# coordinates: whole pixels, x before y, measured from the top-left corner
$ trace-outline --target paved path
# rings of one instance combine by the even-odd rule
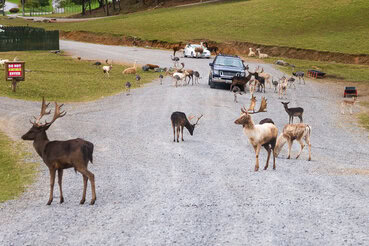
[[[49,183],[48,171],[44,164],[40,164],[40,176],[35,184],[19,199],[0,204],[0,245],[218,245],[369,245],[369,181],[368,176],[369,144],[368,133],[354,126],[347,115],[340,115],[338,105],[340,92],[327,83],[321,84],[308,80],[306,85],[297,85],[297,90],[288,90],[288,98],[292,106],[301,106],[305,108],[304,121],[312,125],[312,161],[308,162],[306,149],[299,160],[286,160],[286,146],[277,160],[277,170],[253,172],[255,159],[253,151],[240,126],[233,123],[240,113],[240,107],[249,103],[248,95],[240,97],[240,103],[234,103],[232,94],[227,91],[211,89],[206,85],[209,60],[183,58],[187,68],[198,69],[203,77],[201,85],[174,88],[168,77],[161,86],[158,81],[136,90],[128,97],[125,93],[88,103],[66,103],[65,108],[68,114],[53,125],[48,132],[50,139],[85,138],[95,144],[94,161],[89,167],[96,177],[97,189],[97,205],[78,205],[82,192],[82,177],[71,170],[66,171],[64,177],[65,204],[58,204],[58,189],[54,189],[56,198],[51,206],[47,206]],[[117,62],[136,60],[140,63],[151,63],[170,66],[169,51],[130,47],[108,46],[62,41],[61,48],[75,56],[92,59],[112,59]],[[17,139],[29,128],[28,119],[39,112],[39,103],[0,98],[0,129]],[[204,113],[192,136],[185,132],[185,142],[173,143],[169,115],[177,110],[195,114]],[[269,89],[265,95],[268,99],[268,113],[252,115],[255,122],[267,117],[272,118],[280,130],[287,121],[288,117],[276,95]],[[276,77],[283,75],[271,65],[263,65],[265,71]],[[299,147],[294,143],[292,157],[296,156]],[[261,164],[265,162],[266,152],[261,150]],[[251,70],[258,64],[250,63]],[[32,159],[42,163],[38,156]],[[261,95],[257,93],[258,105]],[[30,151],[34,152],[30,143]]]

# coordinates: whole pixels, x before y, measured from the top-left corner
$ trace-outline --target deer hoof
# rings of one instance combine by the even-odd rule
[[[83,205],[85,203],[85,199],[83,199],[80,201],[80,205]]]
[[[311,158],[309,158],[308,161],[311,161]]]
[[[290,156],[288,156],[287,159],[290,159]]]
[[[257,167],[256,166],[254,171],[257,172],[259,168]]]
[[[62,196],[60,199],[60,203],[61,205],[64,201],[64,198]]]
[[[94,205],[95,204],[95,200],[93,200],[95,199],[91,200],[90,205]]]
[[[52,201],[53,200],[49,200],[47,203],[47,205],[51,205]]]

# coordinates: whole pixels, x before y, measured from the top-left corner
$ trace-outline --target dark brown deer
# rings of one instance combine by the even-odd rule
[[[245,77],[235,76],[232,78],[232,82],[230,87],[230,91],[233,91],[233,87],[236,86],[240,87],[242,89],[243,87],[243,91],[246,92],[246,85],[250,80],[252,76],[251,72],[250,74],[249,72],[248,76]],[[248,70],[248,66],[246,66],[246,70]]]
[[[62,184],[63,170],[72,167],[83,175],[83,180],[84,186],[82,199],[79,204],[84,204],[86,196],[87,183],[89,178],[91,183],[92,197],[90,204],[92,205],[96,202],[95,181],[94,174],[87,170],[88,161],[93,161],[93,150],[94,146],[92,143],[79,138],[65,141],[49,141],[46,132],[50,126],[54,123],[56,119],[63,117],[67,113],[64,111],[60,113],[60,110],[63,105],[58,105],[55,101],[55,109],[54,116],[51,122],[40,123],[41,118],[45,115],[50,114],[50,111],[46,112],[48,106],[43,97],[40,116],[36,118],[34,122],[30,121],[33,125],[29,131],[21,137],[24,140],[33,140],[33,145],[36,151],[43,160],[49,169],[50,175],[50,196],[47,205],[51,204],[53,200],[53,191],[56,173],[58,170],[58,182],[60,190],[60,203],[64,203],[64,199],[62,191]]]
[[[289,102],[281,102],[284,106],[285,109],[289,116],[289,124],[293,123],[293,117],[299,117],[300,121],[300,123],[303,122],[302,116],[303,116],[304,109],[300,107],[290,108],[288,108],[288,106]]]
[[[175,136],[177,131],[177,142],[179,142],[179,133],[181,130],[181,140],[184,141],[183,136],[183,128],[186,127],[192,137],[196,124],[197,125],[199,120],[200,120],[203,115],[199,116],[195,124],[191,124],[190,121],[196,116],[190,116],[188,120],[185,114],[186,113],[175,111],[177,112],[173,112],[171,116],[171,122],[172,124],[174,137],[173,142],[175,142]]]

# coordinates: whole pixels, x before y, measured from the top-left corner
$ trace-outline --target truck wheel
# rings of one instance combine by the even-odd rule
[[[215,88],[215,83],[211,81],[213,80],[209,79],[209,83],[208,81],[210,88]]]

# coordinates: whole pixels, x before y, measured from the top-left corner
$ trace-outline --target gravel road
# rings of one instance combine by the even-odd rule
[[[95,143],[94,162],[89,168],[96,175],[97,205],[78,205],[82,194],[82,177],[70,169],[65,172],[63,186],[65,203],[58,204],[59,193],[56,185],[52,206],[46,206],[49,189],[49,174],[45,165],[41,163],[39,178],[21,198],[0,204],[0,245],[221,245],[369,245],[369,168],[369,144],[367,132],[357,127],[349,115],[340,115],[338,105],[341,88],[337,88],[328,83],[317,83],[307,79],[307,85],[297,85],[297,89],[288,90],[288,99],[291,106],[301,106],[305,109],[304,121],[312,126],[312,161],[307,161],[308,153],[306,148],[298,160],[287,160],[287,145],[276,160],[277,170],[254,172],[255,159],[253,150],[240,126],[233,123],[240,113],[240,106],[249,104],[249,96],[240,96],[238,104],[233,102],[233,96],[229,91],[212,89],[207,86],[208,60],[184,59],[186,67],[199,70],[203,77],[199,86],[173,87],[168,77],[162,86],[156,81],[132,92],[131,97],[123,93],[89,103],[66,103],[67,115],[55,123],[48,131],[49,138],[63,140],[79,136]],[[128,47],[108,46],[61,41],[61,48],[73,55],[91,59],[110,59],[123,62],[137,60],[139,64],[154,63],[163,66],[170,66],[169,51]],[[39,112],[39,103],[0,98],[0,128],[17,140],[29,129],[28,119]],[[185,142],[173,143],[170,116],[172,112],[177,110],[195,114],[204,113],[192,136],[185,132]],[[270,88],[265,95],[268,100],[268,113],[253,115],[255,123],[268,116],[274,120],[280,131],[289,119],[277,95]],[[270,65],[263,64],[264,70],[277,77],[283,74]],[[262,149],[260,159],[263,167],[266,159],[266,151]],[[298,153],[299,146],[294,142],[292,158]],[[39,157],[35,156],[29,161],[35,160],[42,163]],[[262,94],[257,94],[257,108]],[[26,145],[35,153],[30,142]],[[91,198],[89,187],[87,201]],[[249,63],[253,69],[257,64]]]

